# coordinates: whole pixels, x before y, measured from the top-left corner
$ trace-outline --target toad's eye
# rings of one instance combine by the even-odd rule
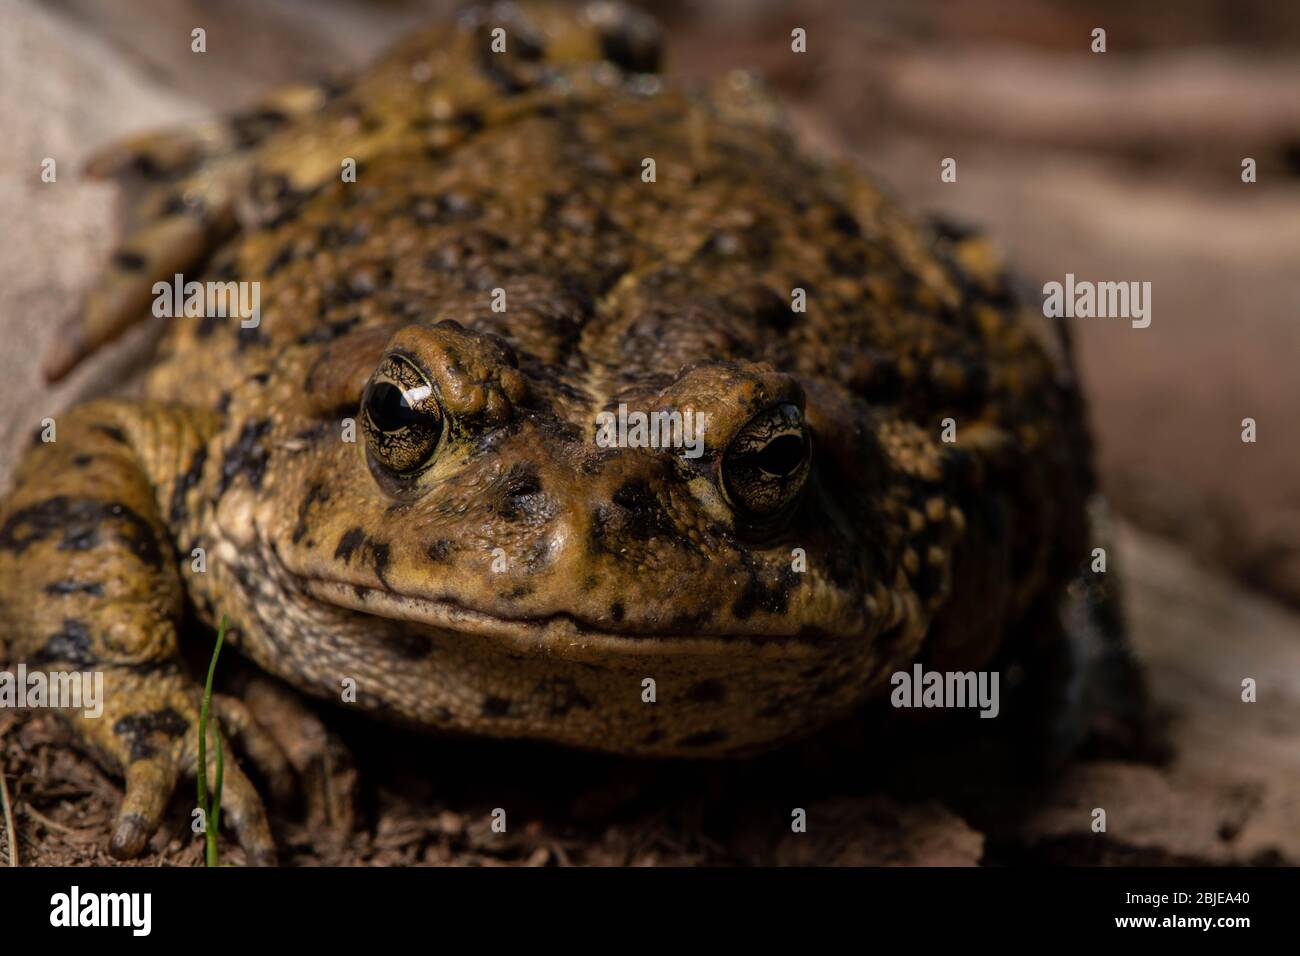
[[[387,471],[399,477],[410,476],[429,462],[437,448],[443,432],[443,413],[424,374],[409,361],[399,355],[389,355],[380,365],[365,388],[362,399],[362,417],[368,450],[373,459]]]
[[[749,421],[734,438],[723,455],[720,466],[720,485],[725,496],[732,506],[755,517],[773,517],[788,507],[798,498],[811,469],[811,441],[800,409],[792,404],[781,404],[764,411]]]

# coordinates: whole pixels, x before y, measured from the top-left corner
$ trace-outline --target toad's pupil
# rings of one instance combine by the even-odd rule
[[[805,444],[802,435],[787,434],[779,436],[768,443],[756,456],[756,462],[762,471],[778,477],[786,477],[798,469],[804,458]]]
[[[367,411],[374,425],[384,432],[395,431],[413,424],[419,416],[409,403],[403,390],[388,382],[378,382],[371,387],[367,402]]]

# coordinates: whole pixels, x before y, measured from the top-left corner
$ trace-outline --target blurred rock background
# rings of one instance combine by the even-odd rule
[[[1031,291],[1072,271],[1079,279],[1151,281],[1154,321],[1144,330],[1121,320],[1081,320],[1074,326],[1106,489],[1126,524],[1121,543],[1135,637],[1172,728],[1173,759],[1160,769],[1081,763],[1068,789],[1007,820],[955,797],[944,807],[856,797],[833,813],[862,825],[858,850],[766,847],[722,852],[697,832],[656,860],[973,862],[982,859],[1300,862],[1300,624],[1282,605],[1300,606],[1300,126],[1300,5],[1256,0],[1166,0],[1137,4],[1108,0],[804,0],[671,0],[650,5],[668,29],[668,74],[692,81],[737,68],[757,68],[817,149],[848,152],[912,206],[990,231]],[[92,149],[121,135],[240,107],[272,86],[363,64],[401,33],[460,5],[416,0],[114,0],[0,0],[0,217],[8,237],[0,256],[0,482],[39,420],[88,395],[127,387],[157,330],[141,326],[55,390],[44,385],[36,368],[45,343],[107,256],[114,232],[114,188],[82,179],[80,165]],[[1072,841],[1078,818],[1070,801],[1100,799],[1132,808],[1126,856],[1081,853]],[[39,750],[40,721],[5,740],[16,775]],[[636,833],[606,857],[591,853],[604,836],[562,853],[593,861],[640,862]],[[1244,673],[1257,676],[1272,696],[1244,716],[1233,690]],[[83,816],[111,808],[111,786],[81,790]],[[456,860],[455,825],[423,822],[402,833],[440,834]],[[918,841],[891,842],[882,833],[918,820]],[[205,27],[209,52],[190,53],[190,30]],[[792,28],[807,30],[808,54],[790,53]],[[44,157],[58,161],[58,184],[39,181]],[[1089,52],[1093,28],[1106,28],[1108,53]],[[1258,443],[1241,443],[1241,419],[1258,421]],[[1258,161],[1258,183],[1241,183],[1242,158]],[[958,182],[941,183],[938,164],[956,158]]]

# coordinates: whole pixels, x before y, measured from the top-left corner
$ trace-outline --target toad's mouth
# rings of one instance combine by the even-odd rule
[[[521,650],[576,658],[634,651],[639,655],[734,654],[741,650],[776,660],[814,658],[824,653],[827,644],[840,639],[837,635],[808,629],[785,633],[699,634],[630,630],[612,630],[567,613],[514,618],[495,615],[452,600],[406,595],[347,582],[312,579],[302,582],[306,591],[318,600],[338,607],[391,620],[398,620],[443,632],[495,639]]]

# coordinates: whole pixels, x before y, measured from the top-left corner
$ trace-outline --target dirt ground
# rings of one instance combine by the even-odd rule
[[[659,4],[669,30],[669,73],[697,78],[736,67],[759,66],[812,144],[851,152],[914,206],[990,229],[1027,281],[1063,277],[1152,280],[1153,326],[1078,322],[1077,334],[1106,488],[1122,520],[1119,554],[1133,639],[1161,718],[1148,761],[1085,756],[1051,779],[1027,778],[969,748],[933,740],[880,740],[852,720],[793,750],[738,764],[645,765],[528,745],[436,740],[378,729],[347,714],[323,713],[352,756],[311,782],[356,796],[350,827],[308,805],[274,811],[282,863],[319,864],[743,864],[1300,863],[1300,597],[1300,462],[1293,422],[1299,405],[1300,303],[1300,6],[1244,2],[1228,17],[1207,0],[1162,4],[970,3],[780,3],[733,0],[717,5]],[[17,0],[0,35],[0,169],[31,171],[0,180],[0,220],[19,226],[0,263],[0,374],[0,482],[35,421],[127,379],[146,353],[151,331],[142,327],[55,391],[39,383],[34,357],[110,248],[114,227],[113,190],[78,176],[89,150],[126,132],[198,118],[243,104],[270,86],[362,62],[443,3],[267,0],[175,3]],[[102,846],[121,789],[86,759],[64,748],[51,718],[0,710],[0,755],[22,865],[109,863]],[[145,864],[201,863],[181,798]],[[793,59],[786,41],[794,25],[809,30],[810,54]],[[1087,34],[1096,25],[1107,27],[1111,53],[1087,54]],[[187,50],[192,26],[208,28],[210,53],[198,58]],[[59,188],[38,182],[44,156],[58,157]],[[958,158],[958,183],[939,182],[938,159]],[[1259,160],[1259,183],[1240,183],[1240,158]],[[809,833],[790,833],[791,807],[809,810]],[[1241,418],[1260,422],[1257,445],[1239,442]],[[1258,679],[1259,703],[1240,702],[1241,678]],[[508,833],[491,832],[492,808],[507,807]],[[1108,809],[1108,833],[1091,832],[1091,810]],[[0,863],[11,863],[6,825]]]

